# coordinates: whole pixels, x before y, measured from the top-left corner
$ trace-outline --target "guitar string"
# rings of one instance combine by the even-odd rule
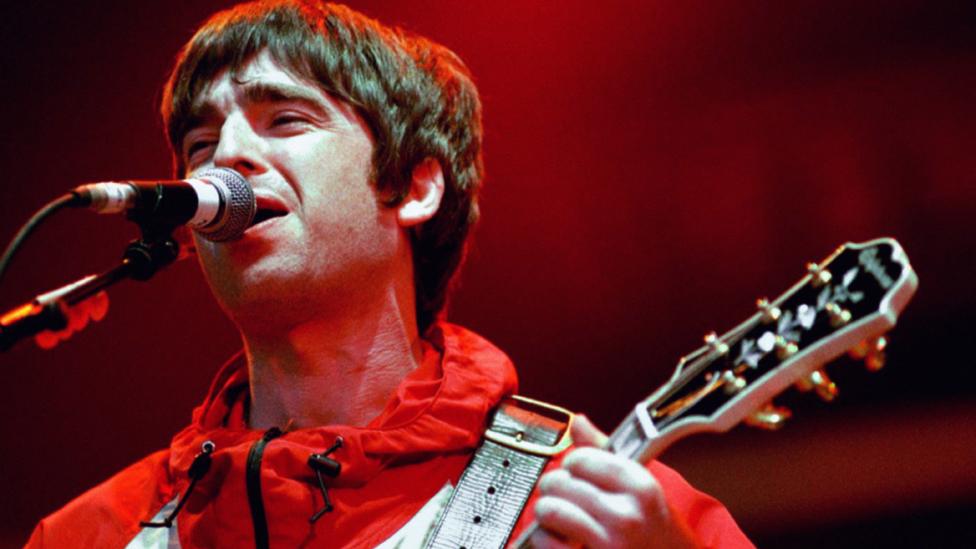
[[[704,346],[684,356],[681,360],[690,361],[681,365],[681,371],[671,384],[671,388],[655,400],[660,403],[666,401],[700,375],[719,358],[708,346]],[[636,446],[625,444],[620,445],[633,451],[620,453],[633,460],[643,451],[643,447],[650,441],[642,429],[627,429],[632,424],[638,422],[635,411],[631,410],[623,422],[610,434],[609,439],[616,447],[619,443],[621,438],[634,433],[640,437],[641,443]],[[757,315],[722,336],[719,341],[731,347],[739,343],[744,335],[759,325],[761,316]],[[656,427],[661,428],[666,427],[681,415],[665,417]],[[645,401],[639,405],[650,407],[653,403]]]

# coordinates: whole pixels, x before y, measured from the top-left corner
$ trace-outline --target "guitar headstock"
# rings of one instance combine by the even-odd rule
[[[680,359],[672,379],[635,408],[630,417],[610,436],[613,449],[645,462],[678,438],[700,431],[725,431],[744,420],[755,425],[775,429],[789,412],[770,406],[771,399],[793,385],[802,390],[813,390],[829,401],[837,391],[820,366],[849,350],[867,359],[869,368],[879,369],[885,342],[883,334],[891,328],[917,287],[917,279],[901,246],[893,239],[883,238],[859,244],[846,243],[822,262],[808,265],[808,274],[775,300],[759,299],[756,313],[728,333],[706,335],[704,346]]]

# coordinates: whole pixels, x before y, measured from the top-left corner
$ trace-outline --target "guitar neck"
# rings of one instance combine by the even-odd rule
[[[865,360],[869,370],[881,368],[886,340],[882,335],[892,328],[917,287],[917,279],[901,246],[894,239],[882,238],[867,242],[842,246],[820,263],[809,263],[807,275],[775,300],[758,299],[756,312],[735,328],[723,334],[709,333],[705,338],[705,345],[680,359],[670,380],[644,401],[638,403],[609,437],[608,451],[647,464],[677,440],[700,431],[723,432],[742,421],[771,430],[779,427],[789,412],[771,405],[771,399],[792,386],[815,393],[830,401],[837,390],[821,366],[848,351]],[[529,538],[539,527],[534,522],[514,544],[520,548],[532,547]]]

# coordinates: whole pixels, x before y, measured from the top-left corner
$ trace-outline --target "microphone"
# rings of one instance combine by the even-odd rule
[[[82,185],[73,190],[81,206],[86,206],[99,213],[125,213],[133,221],[176,225],[188,225],[208,240],[222,242],[239,238],[252,223],[256,210],[256,202],[253,190],[241,174],[229,168],[212,168],[194,174],[193,178],[182,180],[102,182]]]

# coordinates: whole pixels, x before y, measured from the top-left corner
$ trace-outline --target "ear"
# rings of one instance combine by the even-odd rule
[[[414,167],[411,178],[411,184],[408,194],[397,208],[397,217],[399,224],[403,227],[409,227],[418,225],[428,220],[435,215],[439,208],[444,191],[444,180],[441,166],[437,160],[428,157]]]

